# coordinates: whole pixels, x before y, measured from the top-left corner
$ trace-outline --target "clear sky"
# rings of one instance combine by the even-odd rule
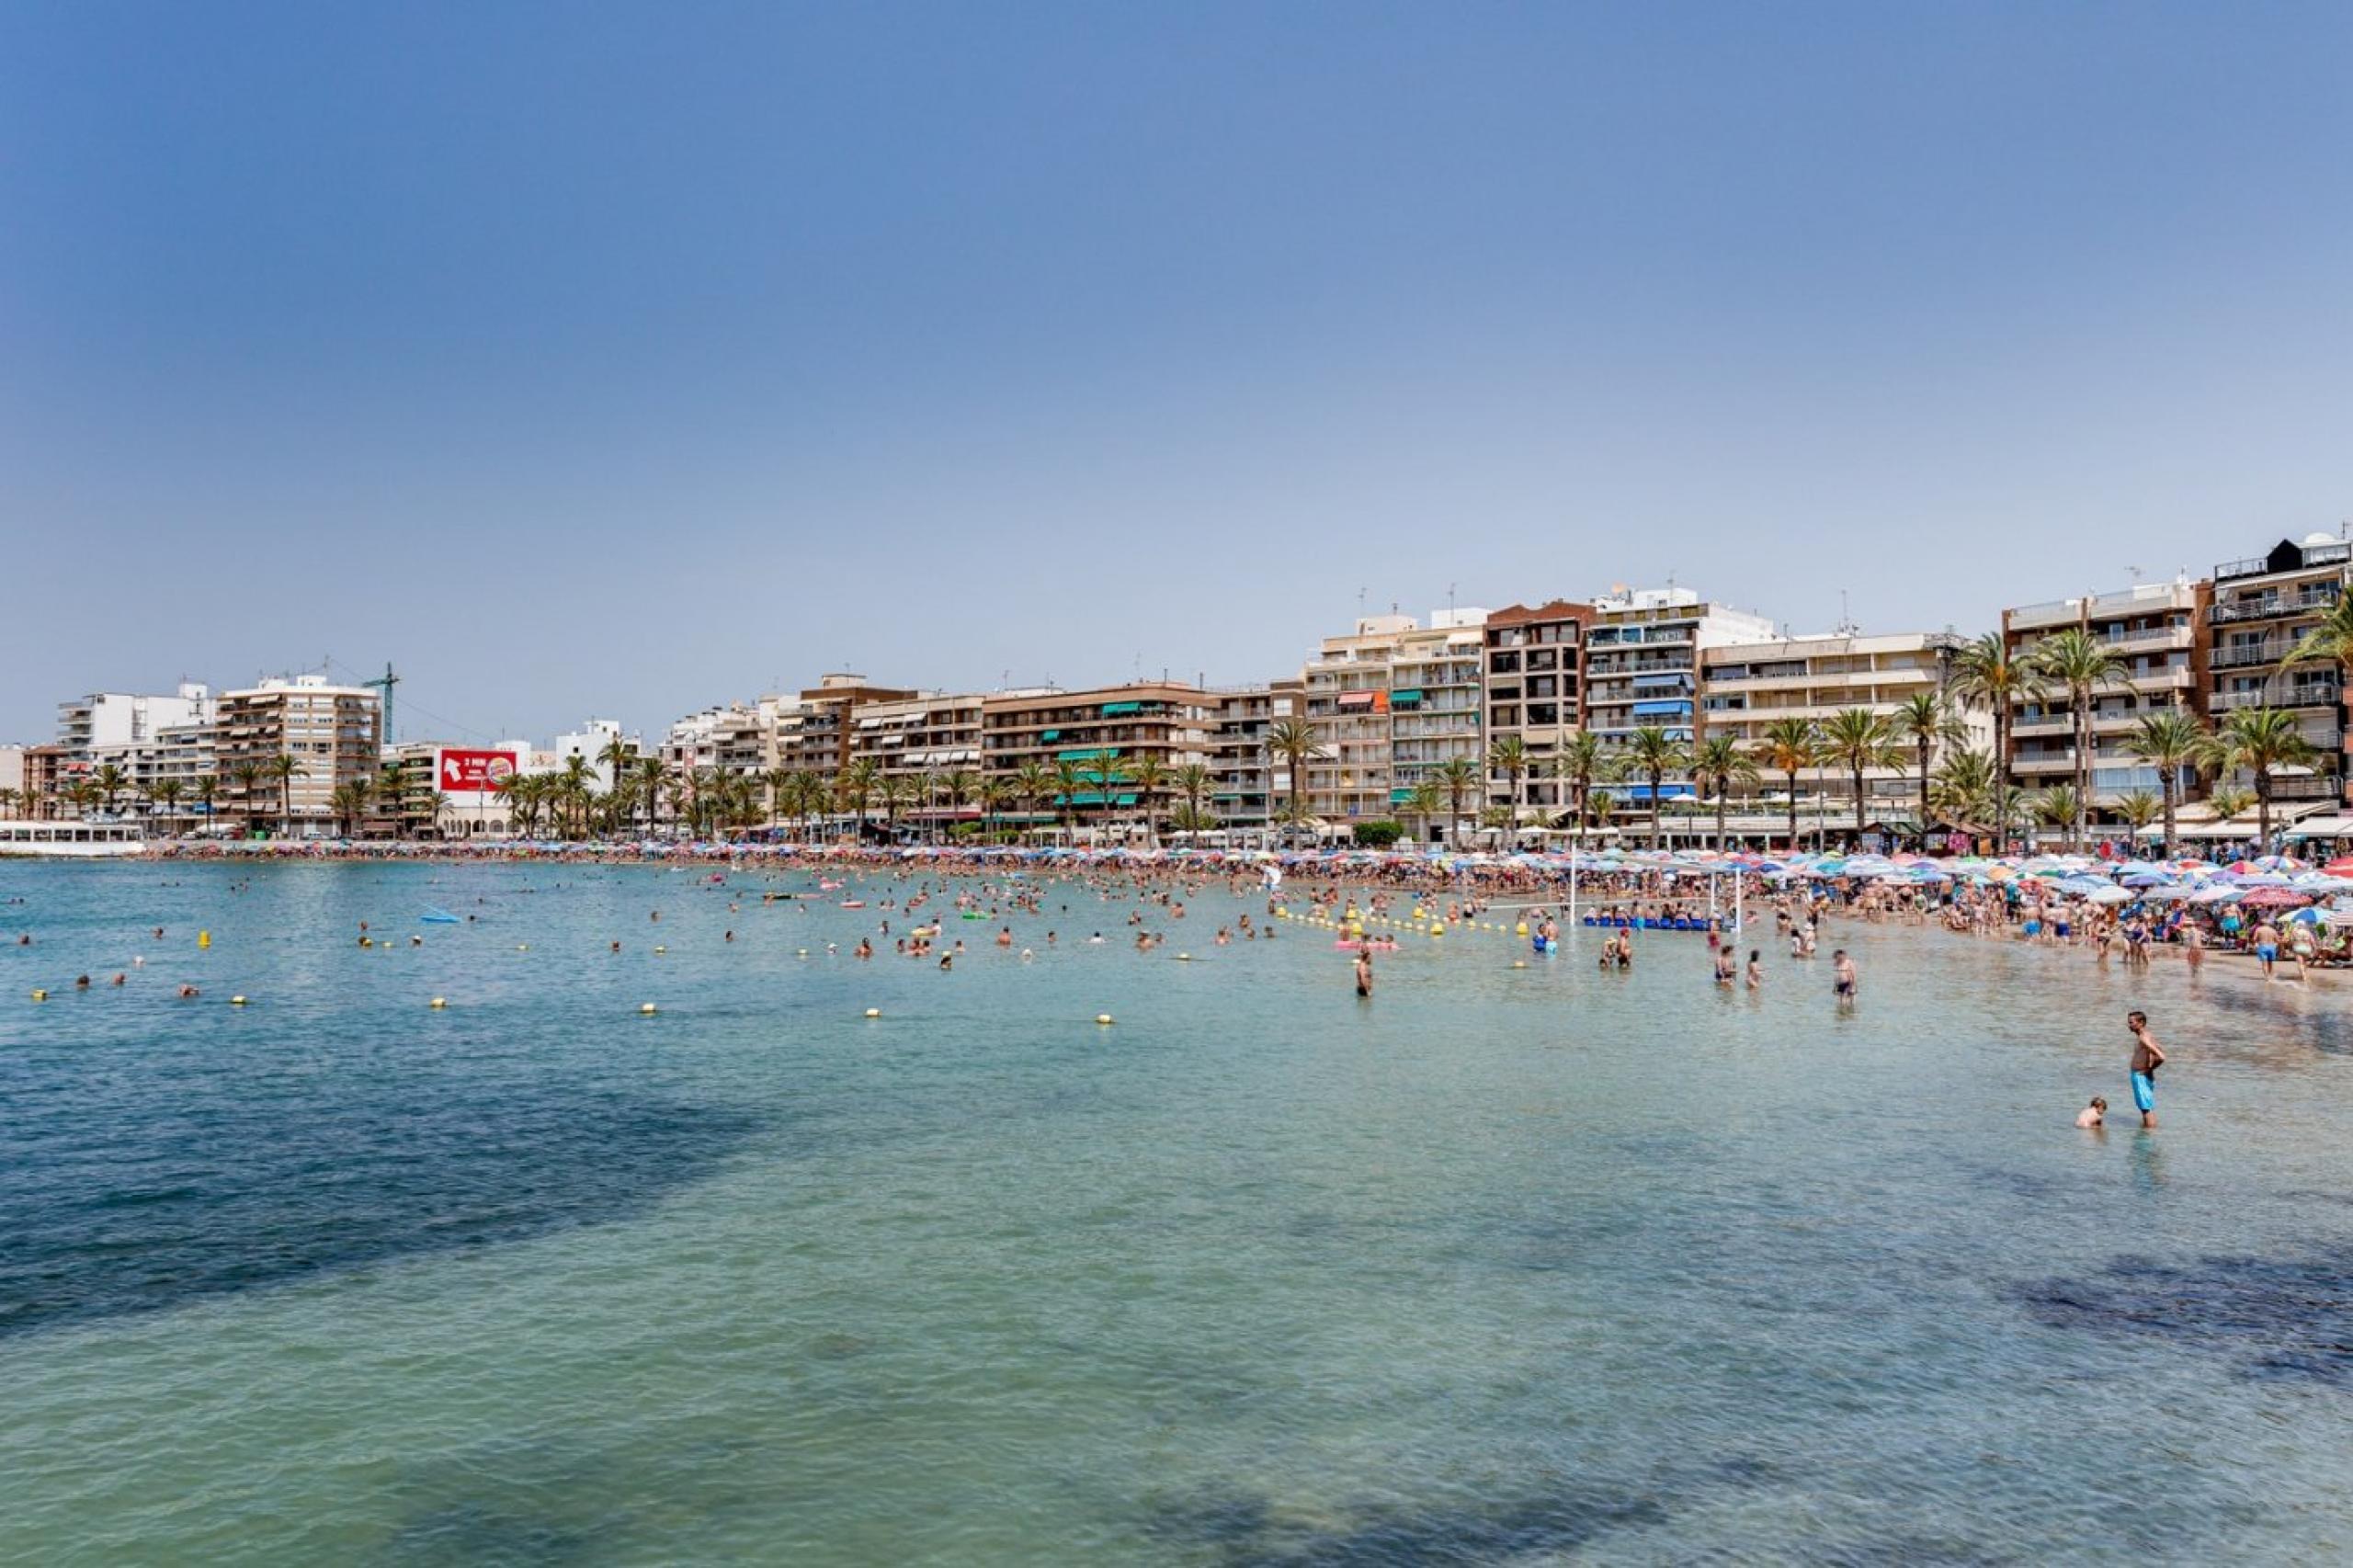
[[[1084,684],[1165,670],[1230,681],[1283,672],[1365,607],[1420,611],[1676,580],[1810,631],[1852,612],[1869,629],[1990,625],[1998,608],[2210,565],[2353,515],[2353,5],[1122,4],[208,5],[0,1],[0,738],[47,739],[61,697],[314,665],[402,667],[404,733],[551,733],[596,711],[641,726],[845,666],[907,685]]]

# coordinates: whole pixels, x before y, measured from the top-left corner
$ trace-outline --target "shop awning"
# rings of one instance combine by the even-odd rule
[[[1424,692],[1417,688],[1399,689],[1392,693],[1392,705],[1419,704],[1424,699]]]

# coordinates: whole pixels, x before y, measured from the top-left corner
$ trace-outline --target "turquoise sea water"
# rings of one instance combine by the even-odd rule
[[[2325,1561],[2353,1553],[2353,1036],[2337,987],[2262,989],[2239,970],[2102,971],[2089,959],[1895,928],[1837,926],[1811,966],[1768,949],[1762,996],[1717,993],[1698,938],[1654,937],[1630,976],[1593,970],[1594,939],[1516,971],[1525,945],[1488,933],[1409,939],[1362,1006],[1326,932],[1214,949],[1215,924],[1263,901],[1201,893],[1158,955],[1129,949],[1128,903],[1056,883],[1044,917],[1012,921],[1034,964],[988,947],[995,923],[947,923],[975,949],[953,969],[846,951],[887,912],[756,902],[812,880],[592,868],[301,866],[225,867],[0,865],[0,1561],[33,1562],[1133,1562]],[[2173,1053],[2157,1134],[2131,1131],[2121,1012],[2144,1006]],[[1832,942],[1858,950],[1865,996],[1847,1018],[1827,996]],[[2105,1136],[2069,1126],[2091,1092],[2119,1107]],[[362,918],[399,945],[358,949]],[[474,923],[419,926],[437,903]]]

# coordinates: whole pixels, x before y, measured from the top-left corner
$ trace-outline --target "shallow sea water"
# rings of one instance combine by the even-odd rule
[[[1035,964],[990,948],[995,922],[948,922],[973,949],[953,970],[846,950],[888,912],[756,900],[813,880],[577,867],[253,867],[92,866],[0,866],[0,1562],[1293,1563],[2338,1560],[2353,1551],[2353,1024],[2343,983],[2266,989],[2230,965],[2103,972],[2086,958],[1893,927],[1834,926],[1862,964],[1862,1006],[1837,1017],[1826,969],[1767,949],[1763,995],[1719,994],[1699,938],[1653,936],[1630,976],[1595,971],[1596,936],[1516,971],[1526,944],[1489,932],[1409,938],[1361,1006],[1328,932],[1281,924],[1276,942],[1211,946],[1217,923],[1263,901],[1203,893],[1159,955],[1128,949],[1130,903],[1050,883],[1047,917],[1013,920]],[[2121,1012],[2144,1006],[2170,1050],[2159,1133],[2131,1131]],[[2094,1091],[2123,1108],[2104,1136],[2069,1126]],[[461,927],[416,924],[428,904],[479,917]],[[399,945],[358,949],[360,919]]]

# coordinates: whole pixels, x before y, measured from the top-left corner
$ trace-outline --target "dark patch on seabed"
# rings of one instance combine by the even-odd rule
[[[170,1309],[200,1300],[354,1271],[399,1259],[518,1242],[573,1226],[628,1219],[708,1176],[756,1130],[754,1118],[731,1110],[547,1085],[435,1082],[374,1089],[366,1099],[244,1101],[223,1094],[186,1108],[123,1107],[76,1118],[65,1106],[13,1127],[0,1142],[0,1337],[66,1324]]]
[[[2234,1359],[2244,1377],[2306,1381],[2341,1387],[2353,1381],[2353,1256],[2340,1252],[2297,1258],[2207,1256],[2189,1266],[2169,1266],[2141,1258],[2122,1258],[2088,1278],[2051,1278],[2021,1288],[2020,1299],[2036,1320],[2052,1326],[2147,1337]]]
[[[1768,1484],[1778,1472],[1762,1461],[1737,1460],[1647,1482],[1571,1483],[1514,1498],[1414,1506],[1382,1503],[1313,1519],[1287,1514],[1270,1497],[1249,1490],[1201,1493],[1153,1505],[1148,1524],[1154,1535],[1207,1549],[1230,1568],[1405,1568],[1409,1565],[1497,1562],[1576,1551],[1614,1537],[1666,1524],[1680,1508],[1699,1505],[1709,1493]]]

